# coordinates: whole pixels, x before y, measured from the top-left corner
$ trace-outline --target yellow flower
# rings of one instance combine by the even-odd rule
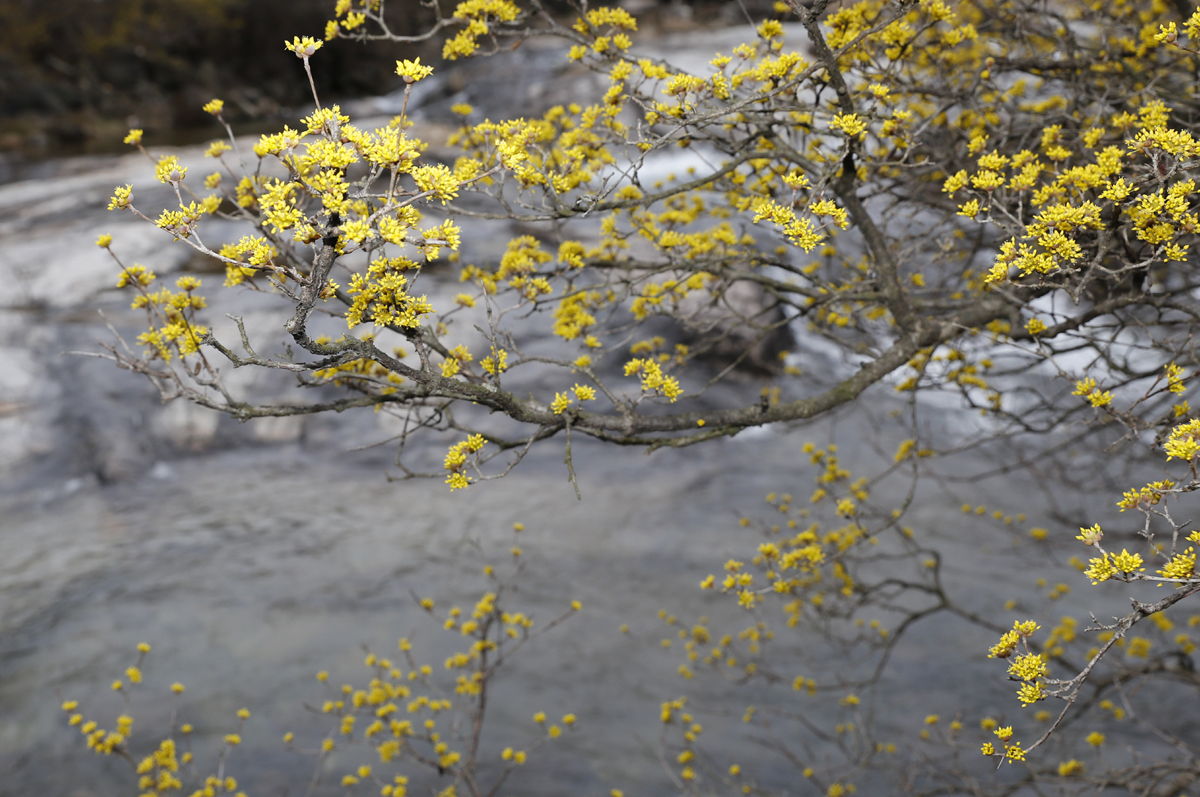
[[[142,129],[131,129],[123,141],[123,143],[136,146],[141,143],[144,132]]]
[[[1023,683],[1018,690],[1018,700],[1025,706],[1038,702],[1046,697],[1046,693],[1043,690],[1040,684],[1030,683]]]
[[[782,24],[777,20],[766,20],[758,27],[757,31],[762,38],[769,40],[776,38],[782,38],[784,32]]]
[[[186,177],[187,169],[179,164],[178,159],[174,156],[166,156],[158,161],[156,168],[156,177],[161,182],[174,185],[181,181]]]
[[[1115,569],[1121,572],[1130,573],[1145,569],[1142,567],[1143,561],[1139,554],[1131,554],[1124,548],[1120,554],[1110,554],[1111,561]]]
[[[1196,557],[1195,549],[1189,547],[1185,552],[1177,554],[1174,558],[1158,571],[1163,578],[1182,579],[1189,579],[1193,577],[1195,571]]]
[[[480,364],[489,374],[496,375],[507,369],[507,350],[494,351],[493,355],[483,359]]]
[[[830,124],[830,128],[836,130],[840,130],[850,137],[856,136],[866,129],[867,123],[855,114],[839,114],[834,117]]]
[[[791,188],[796,189],[809,187],[809,182],[807,176],[797,170],[793,169],[792,171],[782,177],[783,182]]]
[[[1092,406],[1097,408],[1110,405],[1113,397],[1111,392],[1100,390],[1094,378],[1089,377],[1077,382],[1072,394],[1086,398]]]
[[[201,108],[206,112],[215,116],[219,115],[223,111],[223,100],[213,98]]]
[[[448,201],[456,198],[458,194],[459,181],[454,175],[452,171],[443,164],[439,164],[431,166],[421,166],[412,170],[411,175],[422,193],[431,193],[444,204]]]
[[[1169,459],[1176,458],[1186,461],[1191,461],[1200,451],[1200,442],[1196,441],[1200,434],[1200,420],[1192,420],[1175,427],[1171,432],[1164,447]]]
[[[108,210],[115,210],[124,209],[130,207],[132,195],[132,185],[126,185],[124,186],[119,186],[114,189],[114,194],[108,206]]]
[[[419,57],[412,61],[406,60],[396,62],[396,73],[404,79],[407,84],[413,83],[431,75],[434,72],[432,66],[421,65]]]
[[[946,179],[941,190],[952,195],[957,191],[967,185],[968,181],[968,174],[966,170],[960,170],[960,171]]]
[[[610,7],[603,7],[590,10],[586,14],[588,23],[598,28],[607,25],[633,30],[637,30],[636,19],[623,9]],[[587,27],[582,25],[582,20],[578,20],[574,26],[576,30],[582,33],[587,33]]]
[[[322,47],[324,42],[306,36],[302,38],[298,37],[294,37],[292,42],[285,42],[285,48],[304,60],[310,57],[318,50]]]
[[[1107,556],[1089,559],[1089,567],[1084,571],[1084,575],[1091,579],[1094,585],[1107,580],[1113,576],[1114,570]]]
[[[111,245],[112,241],[112,236],[108,234],[104,234],[99,237],[96,241],[96,245],[102,248],[107,248]]]
[[[1176,23],[1172,21],[1164,25],[1160,25],[1160,32],[1153,37],[1157,42],[1175,43],[1177,39],[1177,32]]]

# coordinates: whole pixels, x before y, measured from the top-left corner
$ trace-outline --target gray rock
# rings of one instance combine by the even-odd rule
[[[220,413],[178,398],[168,403],[154,417],[151,424],[154,433],[178,447],[194,451],[199,451],[207,448],[215,436],[220,418]]]

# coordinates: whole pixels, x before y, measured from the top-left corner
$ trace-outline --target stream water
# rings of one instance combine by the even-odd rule
[[[884,388],[867,395],[861,405],[797,429],[768,428],[691,449],[642,454],[576,440],[574,458],[583,500],[566,484],[561,448],[550,442],[506,478],[455,494],[433,481],[388,482],[389,449],[350,450],[386,437],[389,429],[373,414],[238,424],[179,402],[162,406],[148,384],[99,360],[63,355],[109,339],[97,308],[124,331],[139,323],[113,285],[114,267],[92,241],[112,232],[123,255],[166,275],[203,268],[153,229],[102,210],[113,185],[133,182],[140,203],[157,208],[151,165],[135,156],[74,158],[41,169],[39,178],[0,186],[0,764],[0,794],[104,795],[133,792],[128,763],[91,754],[57,707],[61,697],[80,699],[87,713],[109,723],[123,708],[108,686],[134,660],[136,643],[151,643],[144,687],[133,703],[136,732],[145,743],[168,722],[167,684],[184,682],[180,716],[196,726],[197,752],[209,756],[243,705],[254,712],[228,769],[251,795],[302,794],[313,766],[278,741],[290,729],[303,746],[314,747],[330,725],[304,708],[326,699],[313,673],[327,668],[334,683],[365,682],[362,645],[394,657],[397,638],[412,637],[418,660],[439,667],[455,642],[415,606],[411,593],[466,604],[483,590],[482,564],[506,561],[514,522],[522,522],[526,565],[515,607],[546,621],[579,599],[584,610],[526,649],[498,679],[484,740],[485,760],[499,762],[498,749],[527,747],[537,737],[532,713],[577,714],[579,729],[539,750],[506,791],[530,795],[659,794],[675,790],[655,750],[660,702],[700,688],[677,677],[678,651],[663,651],[659,610],[745,624],[728,601],[697,590],[698,581],[731,557],[745,558],[758,539],[736,523],[743,514],[767,516],[761,497],[771,491],[811,492],[815,471],[800,450],[803,441],[836,442],[846,464],[870,473],[885,467],[903,434],[887,425],[887,411],[900,407]],[[954,490],[933,482],[922,487],[907,522],[943,552],[947,587],[970,609],[993,613],[1006,599],[1036,607],[1035,579],[1086,581],[1060,567],[1077,521],[1111,503],[1110,484],[1092,494],[1056,492],[1033,477],[1017,475]],[[876,720],[898,740],[916,735],[926,714],[960,715],[973,728],[984,714],[1020,714],[998,667],[983,658],[991,633],[941,616],[913,627],[897,648],[877,695]],[[785,699],[771,692],[704,681],[705,730],[725,761],[756,769],[763,783],[805,794],[795,768],[740,729],[746,703]],[[961,514],[963,496],[1052,528],[1051,542],[1031,547],[1003,526]],[[230,294],[213,311],[243,314],[252,333],[278,333],[280,311],[259,297]],[[500,224],[466,228],[467,258],[492,258],[510,230]],[[743,40],[745,30],[663,46],[693,59]],[[287,393],[288,382],[277,374],[238,373],[237,387],[264,398]],[[497,87],[479,78],[429,100],[483,102]],[[945,434],[965,433],[976,421],[964,411],[936,407],[931,415]],[[813,375],[843,366],[801,339],[801,364]],[[984,471],[995,463],[983,449],[959,456],[957,473]],[[834,700],[803,708],[818,726],[840,721]],[[1060,613],[1111,605],[1090,594],[1060,600]],[[338,778],[358,761],[351,752],[328,758],[328,775]],[[452,277],[434,277],[424,287],[434,299],[455,289]],[[900,501],[907,483],[880,485],[879,504]],[[729,391],[754,396],[763,384],[747,378]],[[525,69],[550,57],[529,47]],[[180,160],[199,163],[200,150],[184,148]],[[221,321],[216,332],[228,339],[233,325]]]

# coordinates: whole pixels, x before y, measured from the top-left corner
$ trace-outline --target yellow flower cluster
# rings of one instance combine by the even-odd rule
[[[1110,121],[1116,132],[1135,126],[1138,130],[1125,140],[1125,151],[1114,145],[1101,148],[1100,142],[1112,133],[1101,125],[1088,129],[1080,138],[1081,152],[1068,149],[1061,125],[1044,127],[1041,143],[1044,156],[1058,164],[1090,157],[1093,161],[1047,171],[1030,151],[1023,151],[1011,159],[1012,176],[1005,182],[1006,155],[992,154],[979,158],[980,171],[971,178],[964,169],[946,180],[942,188],[952,194],[968,185],[989,193],[1004,188],[1008,193],[1032,190],[1031,205],[1044,207],[1021,235],[1005,241],[985,281],[992,284],[1008,280],[1011,267],[1018,267],[1020,277],[1055,274],[1069,269],[1086,254],[1075,236],[1081,231],[1102,229],[1101,207],[1086,197],[1088,192],[1097,199],[1107,199],[1125,210],[1135,237],[1157,247],[1156,253],[1165,262],[1183,260],[1189,245],[1180,243],[1180,238],[1200,230],[1200,218],[1191,210],[1196,188],[1195,180],[1183,179],[1133,197],[1138,174],[1156,166],[1164,156],[1186,160],[1200,152],[1200,144],[1188,132],[1167,127],[1170,109],[1157,100],[1146,103],[1137,114],[1116,114]],[[1042,181],[1045,174],[1052,174],[1050,181]]]
[[[507,370],[507,361],[508,353],[506,350],[493,348],[492,353],[481,361],[481,367],[488,373],[495,377]]]
[[[551,405],[551,412],[558,414],[562,414],[574,400],[566,392],[558,392],[554,400]],[[589,386],[583,386],[576,384],[573,389],[574,397],[580,401],[593,400],[596,398],[596,394],[595,389]]]
[[[423,317],[433,314],[434,310],[425,296],[411,296],[406,289],[408,280],[405,274],[419,268],[419,264],[403,257],[389,258],[381,256],[370,261],[366,274],[354,273],[346,292],[354,298],[346,314],[347,325],[352,328],[368,320],[378,326],[397,326],[407,328],[418,328]]]
[[[624,372],[626,376],[639,375],[641,382],[641,388],[644,393],[649,393],[663,396],[673,403],[684,392],[677,379],[664,373],[660,364],[654,360],[634,358],[625,363]]]
[[[1116,504],[1123,511],[1132,508],[1144,509],[1158,504],[1161,500],[1164,494],[1175,488],[1175,483],[1169,480],[1159,480],[1148,484],[1141,488],[1136,490],[1125,491],[1122,500]]]
[[[405,60],[396,62],[396,74],[403,78],[406,83],[412,83],[430,76],[433,72],[433,68],[420,63],[419,57],[413,61]]]
[[[455,19],[467,21],[467,26],[455,36],[448,40],[444,46],[442,55],[445,60],[451,60],[472,55],[478,48],[478,39],[491,31],[490,21],[511,22],[519,16],[521,10],[510,0],[467,0],[458,4],[453,15]]]
[[[450,485],[452,489],[464,489],[473,482],[465,475],[464,471],[470,460],[478,461],[478,453],[484,446],[486,442],[482,435],[474,434],[467,439],[450,447],[444,461],[444,467],[448,472],[445,482]]]
[[[615,7],[603,7],[588,10],[586,14],[586,25],[581,18],[575,22],[575,28],[579,33],[589,33],[589,25],[593,28],[598,28],[609,26],[635,31],[637,27],[636,19],[626,10]]]
[[[1190,463],[1200,452],[1200,419],[1195,419],[1174,427],[1171,431],[1165,444],[1164,449],[1168,456],[1168,460],[1176,458]]]
[[[756,203],[753,221],[758,222],[768,218],[782,229],[784,235],[792,244],[801,248],[806,252],[810,252],[825,239],[825,235],[821,233],[809,218],[798,218],[790,207],[785,207],[771,200],[763,199]]]
[[[1099,389],[1094,378],[1089,377],[1077,382],[1072,394],[1086,398],[1093,407],[1100,408],[1111,404],[1113,397],[1111,392],[1107,391],[1103,391]]]
[[[306,59],[314,55],[323,45],[323,41],[315,40],[311,37],[306,36],[304,37],[294,37],[292,42],[285,42],[285,48],[294,53],[298,58]]]
[[[174,292],[165,287],[153,292],[148,289],[156,279],[156,275],[139,264],[123,268],[117,283],[118,288],[133,286],[138,292],[131,305],[133,309],[145,309],[149,323],[149,330],[139,335],[138,342],[149,347],[149,356],[168,362],[176,353],[182,357],[197,353],[204,337],[208,332],[208,328],[195,322],[195,311],[206,307],[206,299],[195,292],[202,284],[196,277],[185,276],[178,279],[176,285],[181,292]]]
[[[999,642],[989,650],[988,658],[1008,658],[1022,641],[1032,637],[1040,627],[1034,621],[1014,621],[1013,628],[1002,635]]]
[[[1177,554],[1168,561],[1162,568],[1157,571],[1160,576],[1168,579],[1184,581],[1191,581],[1195,575],[1196,551],[1192,546]]]
[[[1092,580],[1093,585],[1114,577],[1129,581],[1129,576],[1137,573],[1144,569],[1142,557],[1135,553],[1130,553],[1124,548],[1120,554],[1105,553],[1100,557],[1089,560],[1089,566],[1083,574]]]

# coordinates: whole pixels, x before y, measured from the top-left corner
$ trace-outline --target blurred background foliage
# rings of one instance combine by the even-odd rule
[[[290,105],[302,105],[309,93],[293,55],[282,47],[283,40],[297,34],[319,35],[333,8],[330,0],[7,0],[0,2],[0,149],[63,148],[111,139],[133,125],[154,133],[211,124],[200,105],[215,96],[223,97],[233,119],[277,116]],[[335,40],[322,54],[322,68],[314,71],[319,89],[330,97],[385,93],[399,80],[390,66],[402,51],[395,45],[364,45]],[[416,31],[433,17],[419,2],[400,2],[388,14],[401,32]]]

